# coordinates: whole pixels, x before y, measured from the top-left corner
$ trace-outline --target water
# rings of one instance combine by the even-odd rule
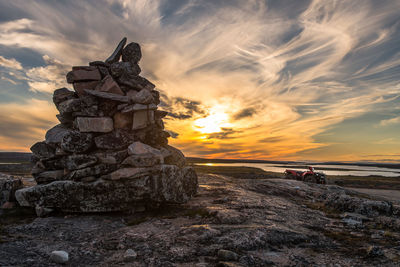
[[[346,165],[314,165],[315,171],[322,172],[328,175],[347,176],[347,175],[358,176],[370,176],[372,175],[388,177],[400,177],[400,169],[393,169],[389,168],[368,166]],[[298,168],[293,168],[294,164],[281,164],[259,163],[200,163],[196,165],[219,166],[234,166],[253,167],[262,169],[265,171],[273,172],[282,173],[287,169],[291,169],[295,170],[304,171],[305,169],[299,166]],[[342,169],[340,170],[332,170],[334,169]]]

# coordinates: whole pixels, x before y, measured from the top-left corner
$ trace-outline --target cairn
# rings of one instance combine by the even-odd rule
[[[55,209],[72,212],[103,212],[149,208],[164,203],[185,203],[197,192],[197,177],[192,167],[185,166],[186,160],[182,152],[168,144],[169,133],[164,130],[163,118],[168,113],[157,109],[160,99],[160,93],[155,89],[155,85],[139,74],[141,70],[138,64],[142,56],[139,44],[132,42],[125,46],[127,39],[123,38],[108,60],[90,62],[88,66],[74,66],[66,76],[68,83],[73,84],[74,92],[64,88],[54,90],[53,101],[59,112],[57,116],[60,123],[46,132],[45,141],[34,144],[31,148],[34,166],[31,173],[38,185],[16,191],[16,197],[20,205],[35,207],[38,213]]]

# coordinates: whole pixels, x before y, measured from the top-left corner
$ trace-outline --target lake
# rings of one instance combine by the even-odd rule
[[[328,175],[332,175],[345,176],[349,175],[356,176],[370,176],[372,175],[388,177],[400,177],[400,169],[387,168],[381,167],[366,166],[350,165],[315,165],[314,167],[316,171],[323,172]],[[304,163],[297,167],[295,163],[285,164],[258,163],[257,163],[197,163],[197,165],[218,166],[234,166],[239,167],[239,166],[260,168],[266,171],[272,172],[283,173],[287,169],[292,169],[301,171],[306,169],[302,168],[303,165],[304,167]],[[334,170],[339,169],[341,170]]]

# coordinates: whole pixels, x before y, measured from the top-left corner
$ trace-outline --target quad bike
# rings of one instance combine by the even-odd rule
[[[315,172],[314,168],[310,166],[308,171],[299,171],[286,169],[284,173],[286,179],[298,180],[302,181],[315,183],[320,184],[326,184],[326,177],[324,173],[320,172]]]

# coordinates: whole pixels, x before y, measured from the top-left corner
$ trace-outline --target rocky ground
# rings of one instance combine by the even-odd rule
[[[240,179],[214,174],[200,174],[198,195],[184,205],[164,206],[157,210],[132,214],[102,214],[98,215],[56,214],[43,218],[37,218],[28,210],[12,210],[0,216],[0,266],[58,266],[50,260],[50,252],[57,250],[63,250],[69,253],[69,261],[65,266],[400,266],[400,208],[388,202],[375,200],[368,196],[336,186],[328,185],[307,184],[297,181],[277,179]]]

